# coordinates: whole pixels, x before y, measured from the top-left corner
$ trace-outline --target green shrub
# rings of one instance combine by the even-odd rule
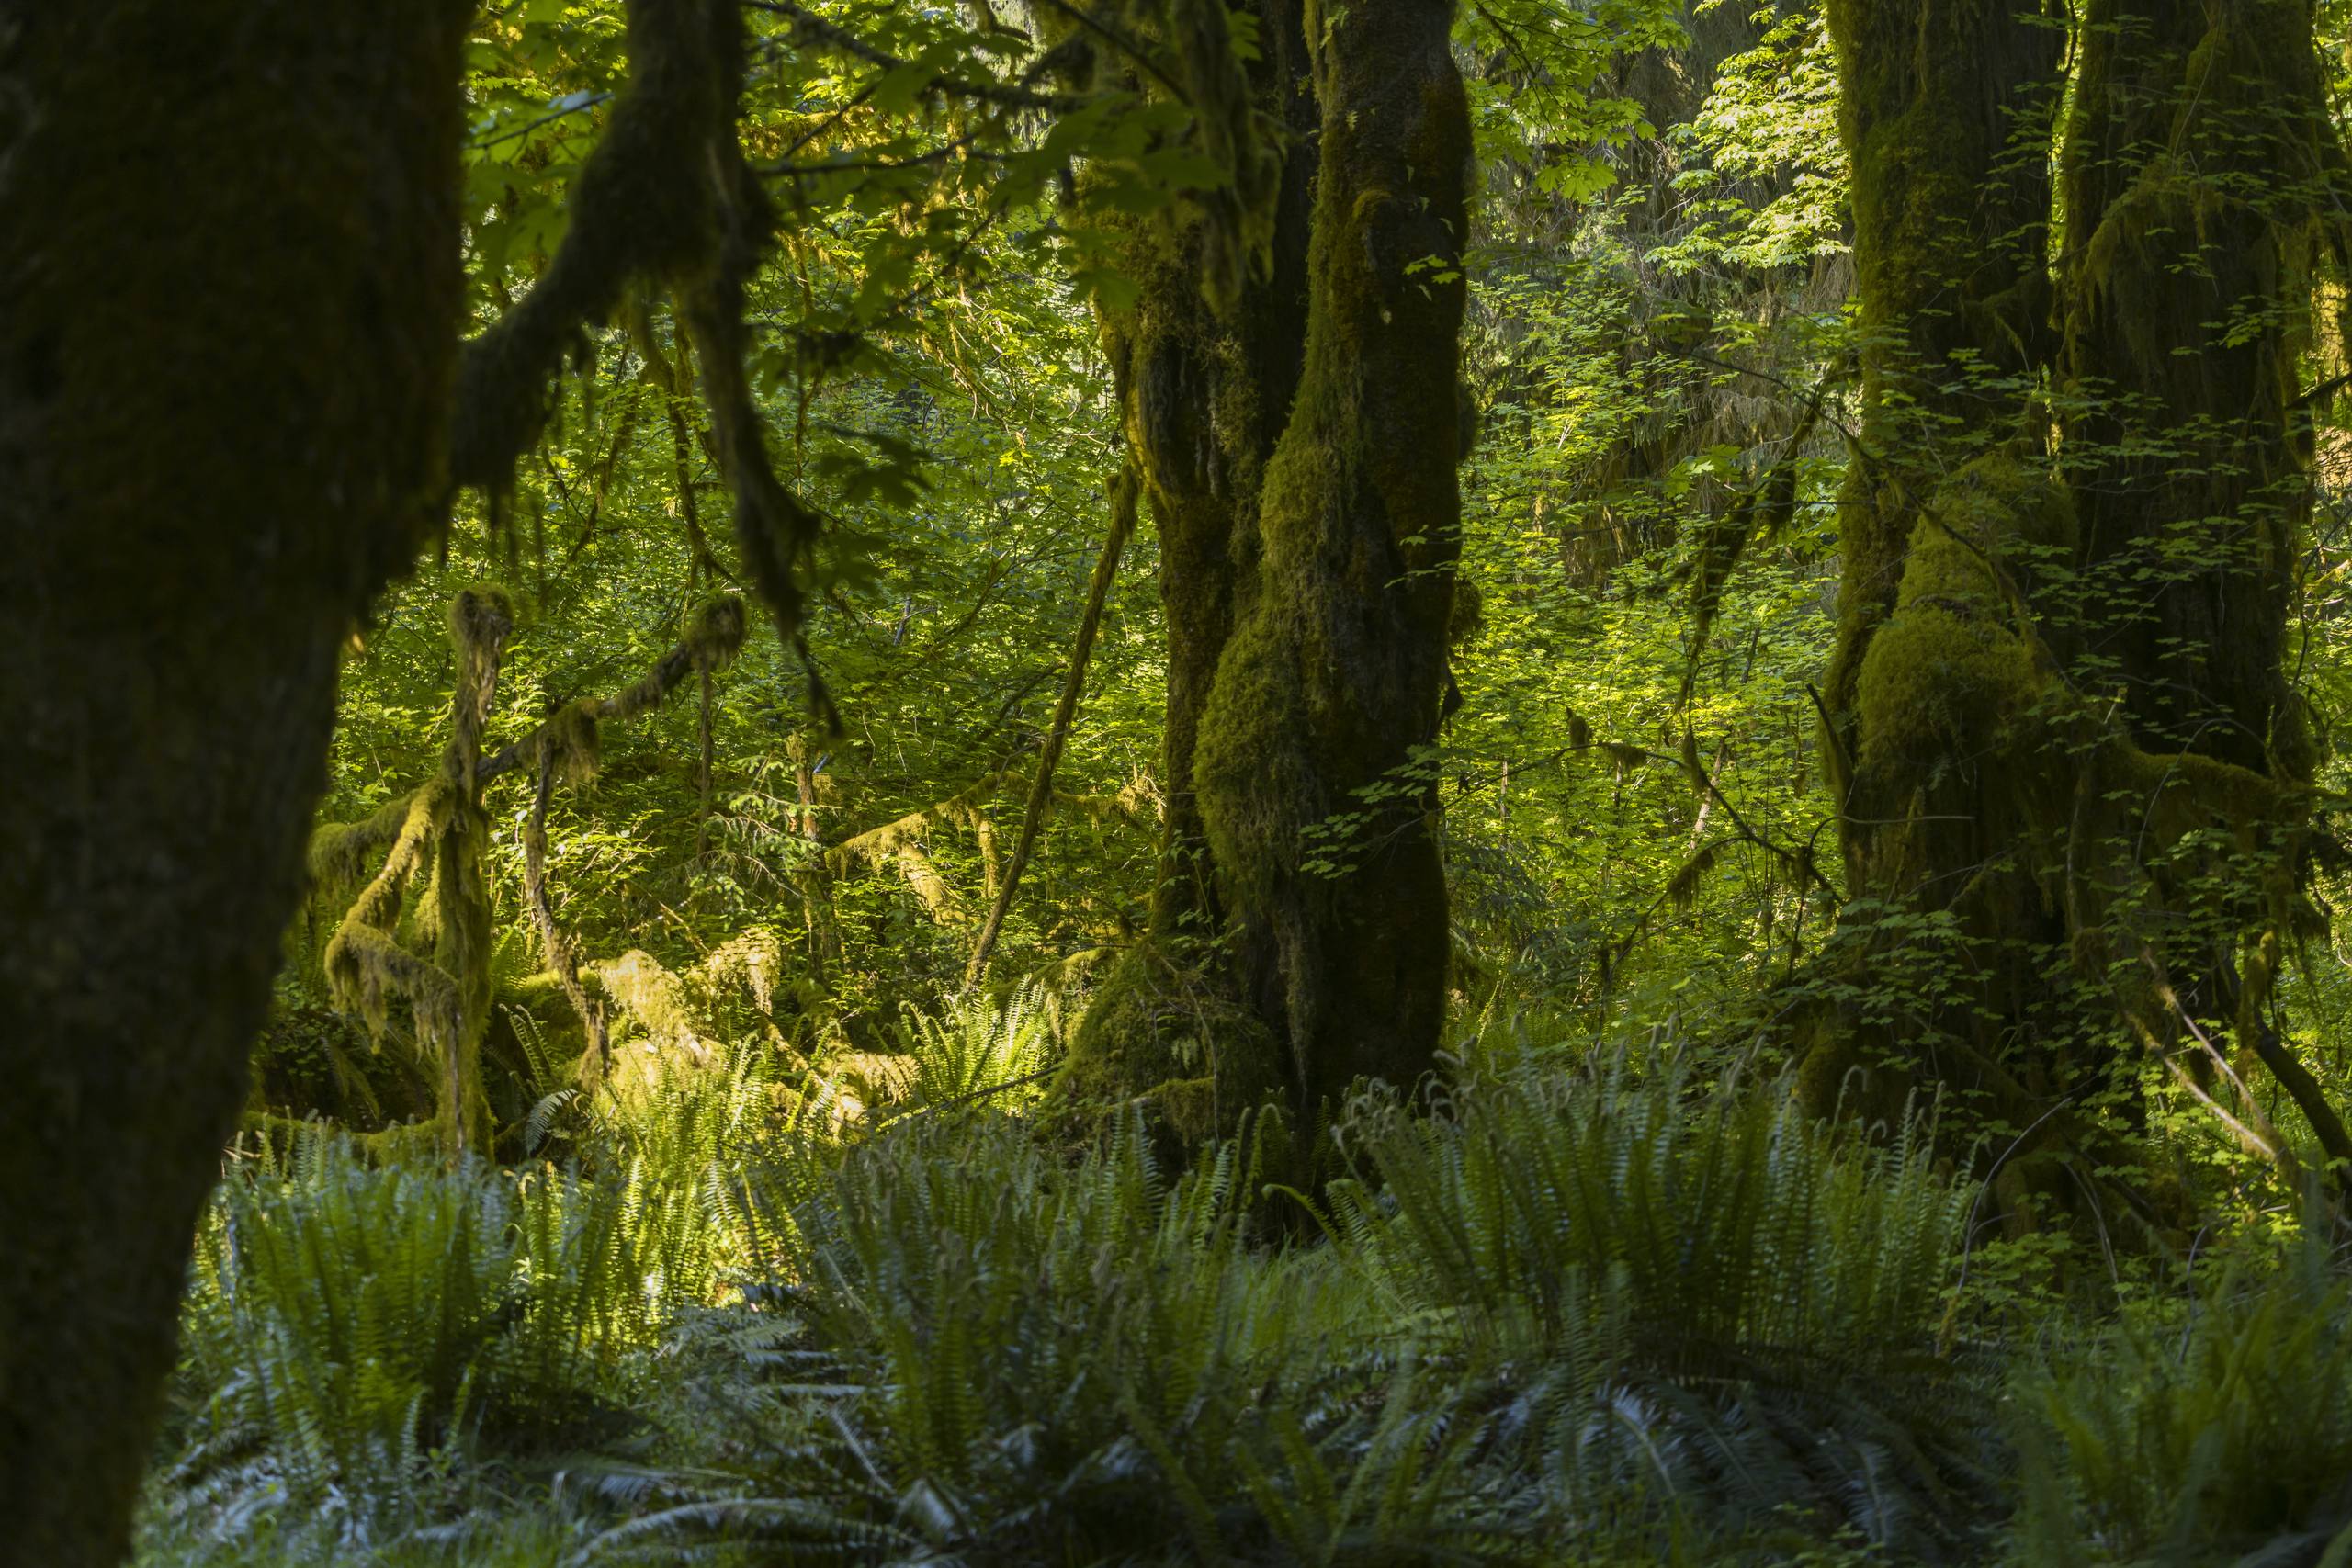
[[[1699,1084],[1679,1068],[1636,1075],[1622,1061],[1596,1072],[1514,1073],[1466,1081],[1423,1116],[1384,1096],[1360,1100],[1336,1129],[1340,1147],[1363,1174],[1330,1190],[1336,1227],[1390,1322],[1412,1325],[1427,1345],[1489,1381],[1494,1441],[1513,1443],[1551,1484],[1550,1513],[1589,1518],[1643,1495],[1692,1518],[1743,1531],[1789,1508],[1811,1506],[1883,1546],[1921,1545],[1951,1533],[1955,1486],[1983,1486],[1982,1431],[1963,1369],[1936,1353],[1935,1332],[1972,1191],[1939,1172],[1922,1128],[1906,1124],[1882,1146],[1807,1120],[1778,1085]]]
[[[642,1392],[641,1354],[657,1345],[682,1304],[710,1301],[766,1244],[741,1174],[743,1119],[759,1104],[751,1072],[692,1074],[662,1089],[624,1126],[606,1127],[594,1171],[368,1163],[347,1141],[322,1132],[234,1163],[202,1224],[185,1308],[175,1482],[226,1528],[283,1504],[323,1515],[356,1540],[388,1523],[442,1518],[469,1466],[509,1455],[608,1438],[632,1422],[626,1406]]]

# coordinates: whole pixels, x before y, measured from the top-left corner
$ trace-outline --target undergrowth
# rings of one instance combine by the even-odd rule
[[[2052,1308],[2039,1335],[1969,1336],[1958,1263],[1974,1195],[1917,1122],[1878,1143],[1804,1121],[1777,1082],[1709,1077],[1653,1056],[1465,1068],[1419,1105],[1367,1092],[1332,1123],[1339,1178],[1312,1196],[1269,1182],[1252,1129],[1171,1174],[1139,1120],[1116,1123],[1082,1153],[1054,1145],[1019,1114],[1018,1087],[1044,1053],[1036,1017],[1016,1007],[905,1028],[911,1096],[852,1122],[770,1079],[757,1057],[676,1075],[628,1107],[573,1108],[570,1163],[517,1169],[371,1162],[363,1147],[320,1131],[232,1159],[205,1224],[188,1292],[179,1396],[142,1538],[146,1563],[741,1563],[2233,1562],[2343,1562],[2352,1512],[2352,1293],[2316,1242],[2284,1262],[2249,1251],[2096,1323]]]

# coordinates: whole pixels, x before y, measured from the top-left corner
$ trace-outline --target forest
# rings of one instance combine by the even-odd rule
[[[2352,1565],[2352,0],[0,0],[0,1568],[708,1564]]]

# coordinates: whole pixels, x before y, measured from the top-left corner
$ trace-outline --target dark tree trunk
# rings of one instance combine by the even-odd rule
[[[1392,0],[1351,9],[1313,41],[1295,0],[1262,0],[1254,108],[1287,133],[1270,197],[1270,256],[1230,299],[1211,299],[1225,233],[1204,219],[1172,231],[1140,225],[1128,253],[1142,302],[1104,323],[1125,425],[1158,530],[1170,645],[1165,837],[1148,941],[1125,957],[1091,1006],[1063,1086],[1080,1100],[1152,1094],[1181,1134],[1228,1130],[1236,1114],[1275,1094],[1304,1111],[1361,1074],[1409,1083],[1433,1060],[1442,1017],[1449,937],[1443,876],[1429,819],[1431,787],[1410,765],[1439,723],[1457,542],[1457,347],[1470,130],[1443,0]]]
[[[1208,868],[1193,775],[1197,730],[1218,661],[1233,628],[1237,537],[1254,524],[1265,469],[1290,412],[1306,355],[1309,188],[1315,160],[1316,107],[1307,86],[1305,14],[1300,0],[1263,0],[1259,8],[1264,55],[1252,73],[1257,107],[1285,134],[1267,266],[1246,276],[1240,298],[1222,315],[1204,296],[1204,224],[1139,244],[1132,254],[1145,289],[1138,308],[1105,324],[1121,395],[1125,438],[1137,456],[1159,538],[1161,595],[1168,626],[1169,671],[1162,764],[1167,800],[1160,874],[1151,905],[1150,933],[1163,944],[1216,933],[1223,913]]]
[[[2118,748],[2172,761],[2132,792],[2132,813],[2076,858],[2102,871],[2077,899],[2078,946],[2103,962],[2128,1028],[2168,1060],[2192,1043],[2198,1088],[2231,1100],[2249,1142],[2292,1164],[2245,1080],[2267,1069],[2298,1105],[2331,1160],[2352,1156],[2352,1137],[2272,1026],[2269,1003],[2283,936],[2301,917],[2303,801],[2320,750],[2284,668],[2293,571],[2312,508],[2312,412],[2298,391],[2321,253],[2346,254],[2347,184],[2308,0],[2225,0],[2203,6],[2093,0],[2085,16],[2081,64],[2064,149],[2064,466],[2079,518],[2078,684],[2111,704]],[[2177,846],[2197,829],[2222,829],[2239,853]],[[2212,1041],[2234,1043],[2243,1077],[2224,1072]]]
[[[66,1568],[118,1562],[169,1366],[189,1237],[245,1092],[247,1050],[266,1009],[279,936],[295,906],[334,702],[338,647],[373,591],[414,552],[437,503],[461,295],[456,185],[460,42],[469,6],[448,0],[334,6],[296,0],[90,0],[0,9],[0,530],[9,558],[0,576],[0,694],[17,739],[0,786],[0,1562]]]
[[[1825,771],[1837,801],[1849,906],[1840,920],[1850,977],[1873,994],[1818,1017],[1799,1087],[1815,1112],[1899,1113],[1917,1070],[1965,1090],[2018,1087],[1995,1060],[2004,1036],[2041,993],[2034,950],[2061,933],[2026,868],[2007,858],[2026,824],[1996,744],[2002,727],[2029,702],[2030,656],[2003,631],[2018,612],[2008,572],[1977,570],[1977,558],[2007,559],[2014,546],[2064,543],[2064,500],[2048,481],[2028,402],[2052,354],[2045,250],[2051,195],[2047,152],[2061,73],[2064,28],[2009,7],[1961,0],[1832,0],[1828,17],[1839,61],[1840,130],[1853,166],[1854,251],[1860,310],[1861,423],[1838,512],[1842,564],[1837,642],[1824,682]],[[1910,1000],[1887,993],[1930,966],[1958,968],[1952,989]],[[1883,915],[1946,917],[1937,952],[1921,951],[1916,923],[1875,929]]]
[[[1320,117],[1304,374],[1264,478],[1254,528],[1239,541],[1235,621],[1200,722],[1193,777],[1220,892],[1255,966],[1244,982],[1286,1051],[1289,1089],[1303,1117],[1361,1075],[1410,1086],[1433,1062],[1442,1020],[1451,932],[1444,878],[1432,823],[1434,780],[1419,752],[1435,739],[1443,694],[1459,525],[1458,344],[1471,149],[1466,98],[1451,53],[1447,0],[1389,0],[1352,6],[1315,41],[1314,79]]]
[[[2265,773],[2276,763],[2307,778],[2312,747],[2281,668],[2294,549],[2310,511],[2309,421],[2296,406],[2299,350],[2308,339],[2312,209],[2324,206],[2340,171],[2307,0],[2235,0],[2211,7],[2094,0],[2086,15],[2082,65],[2065,149],[2067,382],[2075,406],[2066,432],[2085,570],[2109,575],[2091,584],[2086,649],[2120,681],[2129,724],[2152,750],[2189,749]],[[2197,525],[2207,558],[2166,572],[2152,595],[2122,573],[2154,566],[2167,529]]]
[[[1123,1100],[1149,1092],[1185,1140],[1232,1127],[1232,1118],[1282,1081],[1272,1035],[1238,993],[1238,971],[1250,967],[1251,933],[1229,931],[1193,784],[1199,722],[1234,623],[1237,542],[1254,527],[1264,471],[1290,411],[1305,359],[1307,310],[1306,260],[1317,116],[1309,83],[1302,0],[1259,0],[1261,58],[1249,73],[1253,108],[1283,135],[1264,267],[1244,272],[1238,299],[1213,306],[1204,281],[1209,250],[1226,238],[1197,214],[1178,227],[1146,221],[1130,229],[1122,258],[1140,288],[1133,309],[1106,312],[1102,325],[1128,445],[1156,531],[1169,662],[1161,771],[1164,802],[1159,863],[1144,940],[1124,955],[1090,1008],[1061,1088],[1078,1100]]]

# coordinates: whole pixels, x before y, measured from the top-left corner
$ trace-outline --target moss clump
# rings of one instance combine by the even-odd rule
[[[1077,1029],[1067,1061],[1053,1084],[1052,1097],[1066,1120],[1091,1122],[1130,1107],[1142,1106],[1187,1153],[1209,1137],[1229,1136],[1238,1129],[1245,1115],[1283,1093],[1280,1045],[1261,1019],[1239,1001],[1216,969],[1178,966],[1155,944],[1130,948],[1100,983]]]
[[[2064,493],[2007,454],[1992,454],[1969,463],[1936,491],[1912,532],[1892,618],[1872,637],[1857,682],[1858,764],[1866,773],[1938,768],[1999,751],[2011,724],[2034,711],[2043,684],[2042,660],[2018,584],[2030,547],[2055,548],[2071,541]]]
[[[745,638],[747,625],[745,607],[741,598],[732,594],[720,594],[703,599],[688,615],[684,639],[696,670],[717,671],[732,662]]]

